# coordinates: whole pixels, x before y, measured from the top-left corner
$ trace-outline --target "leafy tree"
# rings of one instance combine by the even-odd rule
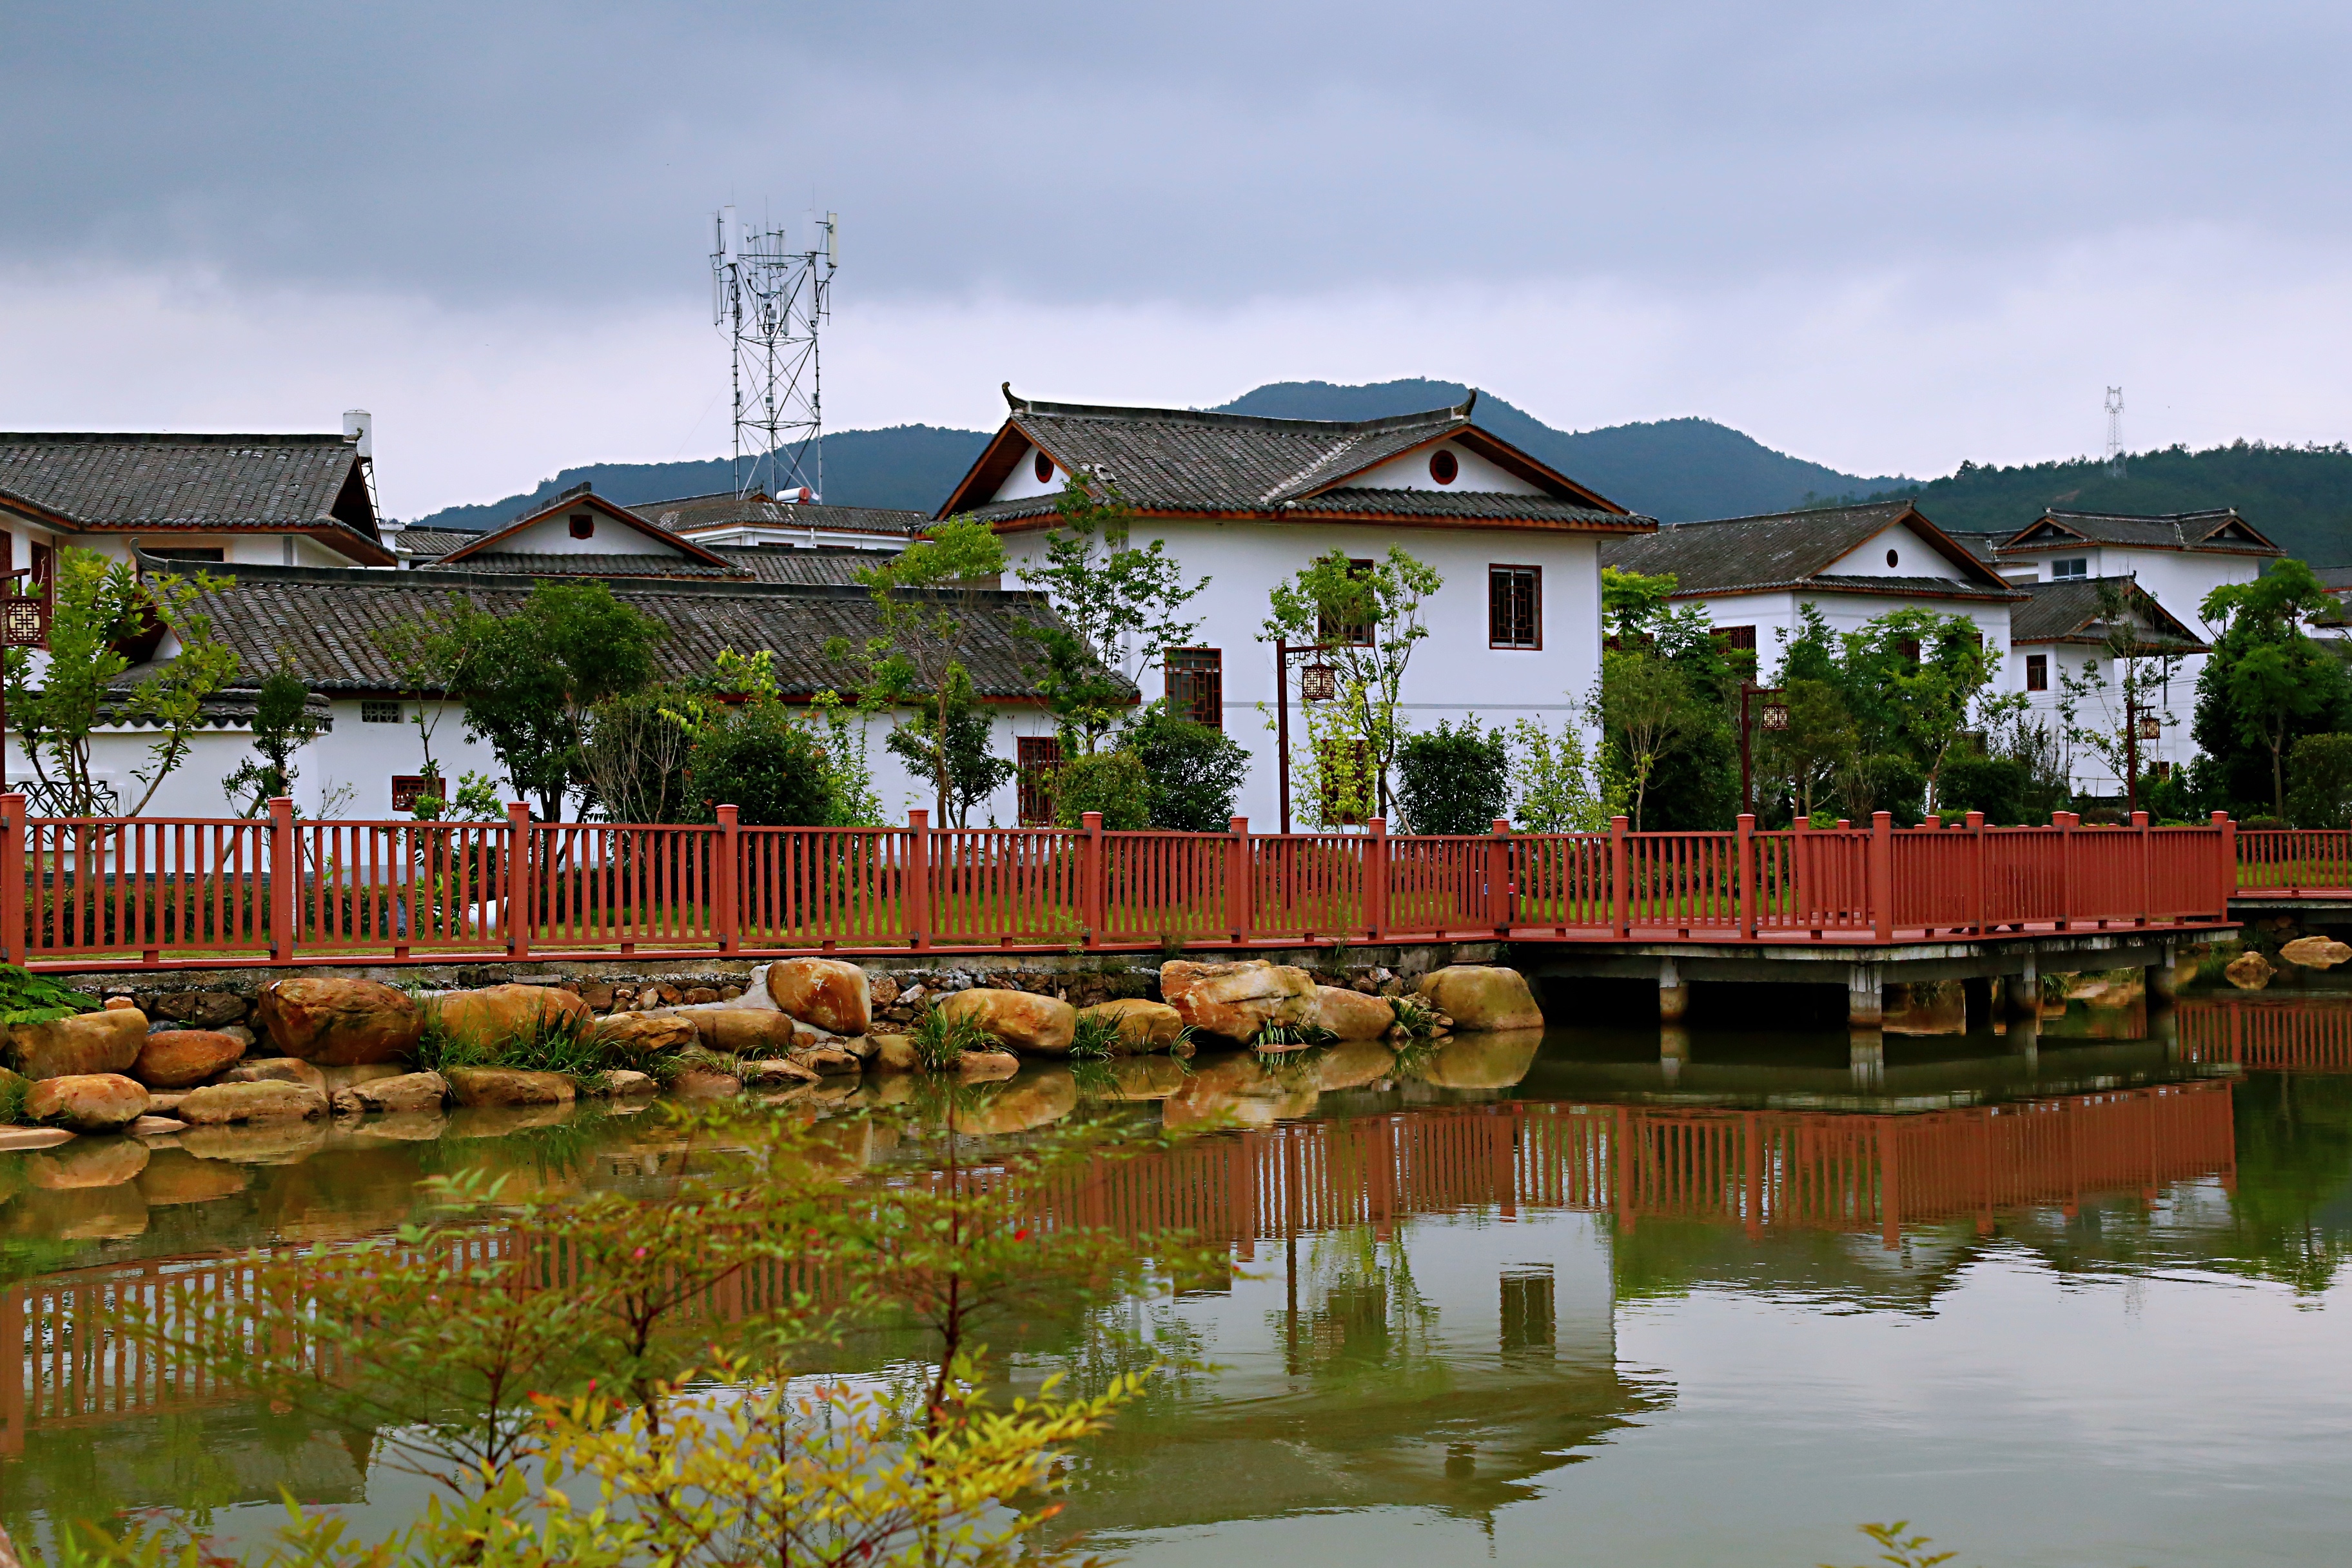
[[[2132,733],[2135,721],[2154,719],[2161,727],[2177,723],[2161,699],[2182,664],[2182,657],[2149,642],[2136,613],[2142,595],[2134,583],[2102,582],[2096,595],[2100,648],[2116,678],[2111,685],[2095,657],[2085,660],[2080,673],[2060,669],[2061,695],[2057,709],[2066,741],[2096,755],[2136,800],[2141,778],[2131,772],[2136,761],[2144,775],[2151,760],[2147,745]]]
[[[1170,710],[1164,702],[1154,702],[1118,736],[1118,749],[1135,753],[1143,766],[1145,813],[1150,826],[1166,831],[1220,832],[1229,829],[1234,801],[1249,769],[1249,752],[1219,729],[1193,721]]]
[[[1630,803],[1633,829],[1643,831],[1648,789],[1662,760],[1670,751],[1703,731],[1706,716],[1682,671],[1647,648],[1605,650],[1602,677],[1593,714],[1609,742]]]
[[[605,584],[541,581],[511,616],[494,616],[455,595],[446,609],[383,634],[382,643],[412,685],[447,691],[465,703],[467,734],[491,744],[517,795],[539,798],[541,820],[560,820],[565,796],[585,782],[586,752],[597,704],[646,686],[656,675],[653,648],[664,627],[615,599]]]
[[[825,823],[834,813],[824,750],[815,735],[773,696],[762,695],[730,707],[696,732],[683,783],[683,797],[688,820],[715,822],[718,805],[735,804],[742,824],[766,826],[813,826]]]
[[[687,820],[686,769],[695,748],[693,732],[677,714],[682,694],[657,686],[605,698],[593,708],[580,771],[583,810],[593,809],[605,822],[656,825]]]
[[[1106,829],[1138,830],[1150,826],[1147,779],[1141,759],[1132,751],[1113,749],[1097,753],[1067,759],[1056,776],[1054,799],[1056,822],[1065,828],[1081,827],[1086,812],[1099,812]]]
[[[2267,795],[2273,813],[2285,815],[2285,757],[2294,741],[2301,735],[2352,727],[2352,683],[2347,683],[2342,659],[2313,640],[2305,629],[2311,616],[2334,609],[2334,602],[2304,563],[2291,559],[2279,562],[2252,583],[2223,584],[2210,593],[2200,607],[2205,622],[2222,626],[2200,678],[2192,732],[2200,750],[2212,760],[2233,809]]]
[[[2288,764],[2292,784],[2286,801],[2288,818],[2296,827],[2332,828],[2352,826],[2352,734],[2327,733],[2302,736],[2294,742]]]
[[[991,751],[993,726],[990,716],[979,703],[968,673],[960,663],[951,663],[945,674],[944,701],[925,697],[915,700],[913,719],[894,728],[885,741],[888,751],[902,758],[918,776],[933,783],[942,826],[966,826],[971,807],[986,800],[1018,775],[1015,764]]]
[[[202,595],[226,584],[201,573],[192,582],[173,574],[140,575],[127,564],[68,545],[56,556],[47,651],[35,685],[35,650],[8,648],[4,656],[7,713],[22,740],[47,810],[66,816],[140,815],[164,780],[185,762],[203,721],[203,704],[236,678],[239,658],[214,634],[210,616],[199,608]],[[92,772],[90,739],[100,725],[127,722],[152,731],[148,767],[131,775],[145,789],[129,807],[100,801]],[[127,648],[153,638],[160,631],[177,642],[178,651],[125,690],[113,684],[133,666]]]
[[[2027,803],[2032,783],[2026,765],[2012,758],[1968,753],[1949,759],[1941,776],[1939,807],[1948,816],[1979,811],[1988,823],[2016,826],[2028,820],[2032,814]]]
[[[269,799],[290,795],[298,773],[294,754],[328,730],[328,720],[309,710],[310,689],[289,660],[271,671],[258,689],[253,722],[253,747],[258,758],[247,758],[221,781],[225,793],[245,795],[247,816],[266,815]]]
[[[1392,808],[1391,775],[1404,733],[1396,713],[1413,647],[1428,634],[1420,616],[1421,604],[1444,582],[1437,571],[1393,545],[1384,556],[1360,569],[1342,551],[1333,550],[1272,590],[1264,639],[1322,645],[1334,669],[1337,698],[1308,720],[1311,769],[1326,776],[1318,796],[1340,797],[1330,786],[1333,779],[1360,769],[1363,776],[1361,806],[1385,816]]]
[[[885,743],[934,785],[938,822],[961,826],[968,804],[992,792],[1013,774],[1013,764],[987,755],[987,720],[979,715],[977,739],[972,729],[973,685],[957,650],[966,625],[980,612],[978,595],[1002,574],[1005,559],[1001,541],[986,524],[968,516],[947,519],[888,562],[856,573],[880,614],[883,631],[856,649],[839,637],[827,643],[827,657],[863,662],[859,705],[869,713],[890,708],[913,708],[919,726],[898,725]],[[990,782],[976,796],[968,792],[984,777]]]
[[[1573,721],[1563,724],[1557,736],[1531,719],[1516,720],[1510,735],[1513,744],[1510,782],[1517,801],[1511,818],[1528,831],[1544,833],[1603,831],[1608,828],[1609,809],[1591,773],[1581,733]]]
[[[1481,733],[1474,719],[1456,728],[1442,721],[1435,729],[1410,736],[1401,751],[1399,798],[1410,833],[1430,835],[1454,835],[1489,832],[1493,822],[1503,816],[1508,805],[1510,786],[1508,751],[1501,730]]]
[[[1866,720],[1904,743],[1924,780],[1927,809],[1936,809],[1940,771],[1965,732],[2025,703],[2021,694],[1997,695],[1991,689],[2001,661],[1999,651],[1988,646],[1979,627],[1969,618],[1906,607],[1874,618],[1858,631],[1843,635],[1849,705],[1862,708]],[[1883,799],[1877,809],[1891,809]]]
[[[1131,544],[1131,514],[1114,484],[1097,476],[1073,474],[1055,502],[1062,523],[1045,537],[1045,561],[1022,568],[1018,580],[1045,593],[1059,623],[1041,623],[1033,629],[1045,658],[1039,680],[1047,702],[1077,751],[1089,755],[1130,702],[1143,675],[1168,647],[1189,646],[1201,622],[1183,618],[1182,611],[1210,583],[1205,575],[1187,586],[1179,563],[1158,539],[1140,548]]]

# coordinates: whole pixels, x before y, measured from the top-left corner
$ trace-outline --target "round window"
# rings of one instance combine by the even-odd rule
[[[1055,468],[1052,459],[1041,450],[1036,453],[1034,463],[1034,470],[1037,483],[1049,483]]]
[[[1897,566],[1899,558],[1897,551],[1890,548],[1885,554],[1886,564],[1890,569]]]
[[[1459,466],[1456,456],[1448,449],[1441,448],[1432,455],[1430,461],[1430,472],[1433,479],[1441,485],[1451,484],[1458,477]]]

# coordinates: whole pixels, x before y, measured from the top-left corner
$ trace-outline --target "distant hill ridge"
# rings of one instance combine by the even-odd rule
[[[2294,447],[2245,442],[2193,452],[2181,447],[2132,457],[2119,479],[2092,458],[2006,468],[1965,464],[1952,476],[1932,480],[1852,475],[1780,452],[1711,419],[1685,417],[1570,432],[1552,428],[1493,393],[1481,392],[1475,422],[1624,506],[1668,522],[1768,512],[1893,492],[1912,495],[1931,520],[1963,531],[2022,527],[2050,505],[2077,510],[2157,513],[2234,506],[2258,529],[2315,565],[2352,564],[2352,455],[2341,447]],[[837,504],[934,510],[976,458],[991,433],[910,425],[829,434],[824,440],[825,500]],[[581,481],[624,505],[722,490],[731,486],[730,463],[719,458],[673,463],[600,464],[565,469],[530,490],[489,503],[452,507],[412,521],[413,526],[475,530],[498,526]],[[1224,405],[1220,411],[1293,418],[1366,419],[1458,403],[1467,391],[1462,384],[1412,378],[1360,386],[1312,381],[1268,384]]]

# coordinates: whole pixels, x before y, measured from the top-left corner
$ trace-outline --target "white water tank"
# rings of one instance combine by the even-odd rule
[[[345,439],[354,443],[357,454],[360,458],[372,459],[372,416],[365,409],[348,409],[342,415],[342,430]]]

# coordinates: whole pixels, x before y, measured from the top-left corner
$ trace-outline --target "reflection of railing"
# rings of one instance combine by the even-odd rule
[[[2155,1190],[2167,1184],[2236,1173],[2230,1085],[2209,1080],[1913,1115],[1695,1110],[1524,1101],[1297,1123],[1190,1142],[1164,1153],[1111,1162],[1049,1189],[1025,1224],[1104,1227],[1136,1235],[1182,1227],[1251,1257],[1258,1242],[1359,1225],[1385,1237],[1399,1219],[1427,1213],[1564,1209],[1610,1215],[1621,1226],[1669,1218],[1740,1226],[1750,1235],[1783,1228],[1875,1232],[1891,1247],[1904,1226],[1972,1216],[1985,1229],[2002,1208],[2056,1205],[2071,1215],[2086,1194]],[[0,1352],[22,1346],[22,1375],[0,1380],[0,1453],[20,1450],[29,1427],[120,1418],[229,1398],[194,1372],[134,1351],[106,1331],[107,1314],[132,1302],[161,1309],[170,1289],[186,1289],[213,1309],[251,1300],[256,1280],[245,1259],[205,1257],[90,1269],[11,1285],[0,1296]],[[791,1264],[765,1264],[731,1276],[697,1305],[710,1320],[730,1321],[818,1284]],[[578,1261],[558,1239],[534,1251],[531,1282],[558,1289],[575,1278]],[[511,1233],[485,1232],[468,1244],[489,1258],[528,1244]]]
[[[2296,997],[2261,998],[2181,999],[2176,1008],[2179,1040],[2189,1060],[2199,1063],[2235,1064],[2248,1068],[2330,1072],[2352,1070],[2352,1011],[2339,1006],[2317,1005]]]
[[[1992,828],[1980,821],[1895,831],[1885,813],[1865,828],[1758,832],[1631,834],[1621,817],[1606,834],[1399,837],[1376,821],[1362,834],[1212,834],[1066,830],[931,829],[919,811],[906,828],[745,827],[725,805],[714,826],[533,824],[520,805],[502,823],[299,822],[282,800],[267,820],[26,819],[22,796],[0,796],[0,940],[10,961],[47,963],[436,959],[457,954],[733,953],[950,948],[1084,948],[1509,937],[1519,942],[1809,939],[1876,943],[1944,935],[2204,924],[2223,920],[2233,879],[2232,826],[2082,828],[2063,814],[2049,827]]]

